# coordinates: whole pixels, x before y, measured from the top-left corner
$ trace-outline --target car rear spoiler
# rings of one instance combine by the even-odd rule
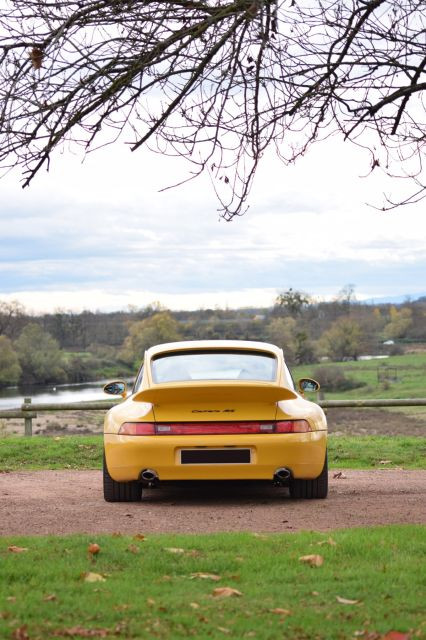
[[[188,382],[177,382],[158,384],[138,392],[133,397],[133,401],[148,402],[154,404],[176,404],[192,402],[213,402],[228,401],[258,403],[266,402],[271,403],[283,400],[297,399],[297,395],[294,391],[276,384],[258,381],[190,381]]]

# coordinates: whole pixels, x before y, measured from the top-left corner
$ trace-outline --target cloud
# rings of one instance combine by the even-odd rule
[[[365,171],[364,158],[350,152],[344,145],[319,146],[296,166],[286,167],[267,156],[252,194],[252,206],[246,215],[229,223],[219,219],[215,201],[207,177],[159,194],[158,189],[185,176],[184,164],[156,155],[131,155],[116,146],[91,155],[83,165],[73,156],[57,157],[50,174],[40,175],[28,189],[21,191],[14,175],[0,181],[0,295],[23,297],[36,306],[56,297],[82,308],[131,304],[135,298],[149,302],[156,299],[185,307],[198,299],[200,305],[270,304],[277,292],[291,286],[315,295],[332,296],[349,281],[356,285],[358,294],[373,297],[391,294],[413,294],[424,289],[426,246],[422,205],[385,214],[363,204],[374,199],[386,186],[378,177],[366,180],[356,177]]]

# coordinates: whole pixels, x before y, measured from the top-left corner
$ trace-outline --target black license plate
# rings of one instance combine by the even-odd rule
[[[181,450],[181,464],[239,464],[243,463],[247,464],[251,462],[250,449],[236,449],[229,448],[225,449],[199,449]]]

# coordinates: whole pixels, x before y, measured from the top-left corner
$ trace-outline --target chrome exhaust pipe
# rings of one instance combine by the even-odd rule
[[[278,468],[275,472],[273,480],[275,485],[282,485],[286,483],[291,477],[291,472],[289,469],[282,467],[284,468]]]
[[[154,486],[159,482],[159,478],[157,472],[151,469],[146,469],[141,472],[140,476],[140,480],[144,485],[149,486]]]

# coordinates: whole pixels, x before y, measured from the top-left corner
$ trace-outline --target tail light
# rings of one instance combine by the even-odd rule
[[[304,420],[285,420],[287,421],[257,422],[205,422],[199,423],[195,422],[181,423],[157,423],[127,422],[122,424],[119,431],[119,435],[212,435],[216,434],[221,435],[231,434],[288,433],[303,433],[312,431],[311,427],[308,421]]]
[[[121,424],[119,432],[120,435],[155,435],[155,425],[152,423],[128,422]]]

